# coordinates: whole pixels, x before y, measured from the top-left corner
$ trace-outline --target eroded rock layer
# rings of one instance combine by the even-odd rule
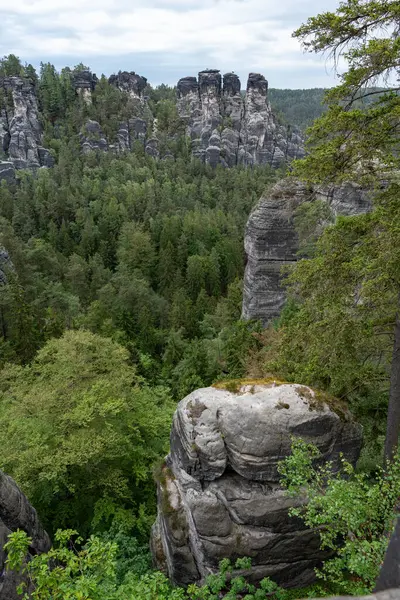
[[[301,203],[321,200],[327,203],[333,216],[361,214],[371,209],[369,194],[358,185],[351,183],[323,188],[319,187],[311,187],[293,178],[288,178],[278,182],[259,202],[251,213],[246,226],[245,239],[245,250],[247,259],[244,280],[242,317],[246,319],[260,319],[264,325],[279,316],[286,299],[285,291],[282,285],[282,267],[296,262],[299,243],[293,220],[294,213]]]
[[[319,535],[303,526],[301,521],[288,515],[289,507],[303,504],[304,498],[287,496],[279,483],[278,463],[290,454],[291,436],[296,435],[317,445],[322,454],[322,460],[331,460],[334,467],[338,465],[340,452],[354,465],[358,457],[362,440],[361,427],[353,422],[346,408],[342,408],[339,415],[309,388],[296,385],[271,383],[239,385],[236,392],[211,387],[197,390],[180,402],[174,416],[171,437],[171,450],[159,477],[158,490],[158,517],[152,533],[152,550],[156,565],[165,571],[175,583],[182,585],[202,580],[209,574],[218,570],[219,561],[224,558],[251,557],[253,566],[249,577],[256,581],[268,576],[279,583],[290,586],[305,586],[314,579],[314,569],[324,556],[319,547]]]
[[[15,600],[21,597],[16,591],[16,587],[21,581],[21,576],[11,571],[6,571],[5,566],[6,554],[4,550],[4,546],[10,533],[19,529],[24,531],[33,539],[28,553],[32,555],[39,553],[46,552],[50,549],[51,544],[48,536],[41,525],[35,510],[30,504],[25,496],[18,487],[12,478],[0,471],[0,600]]]
[[[12,169],[33,169],[43,166],[49,167],[53,165],[53,160],[49,152],[41,145],[42,131],[36,94],[34,85],[28,78],[14,77],[0,77],[0,152],[6,160],[0,163],[0,177],[9,181],[13,176]]]
[[[177,87],[178,102],[177,106],[180,117],[186,122],[187,132],[192,140],[194,155],[214,166],[221,164],[227,166],[265,164],[277,167],[292,159],[304,156],[304,148],[303,139],[299,131],[279,124],[273,114],[268,99],[268,83],[263,75],[250,73],[247,84],[246,94],[242,96],[240,80],[234,73],[228,73],[221,77],[219,70],[206,70],[199,73],[198,78],[186,77],[179,80]]]

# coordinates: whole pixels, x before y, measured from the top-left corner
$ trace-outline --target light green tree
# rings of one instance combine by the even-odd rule
[[[82,531],[87,531],[93,516],[95,505],[103,497],[137,511],[141,503],[154,504],[152,477],[152,463],[165,453],[173,407],[164,389],[143,387],[129,362],[129,352],[109,339],[84,331],[67,331],[61,338],[49,341],[39,352],[32,364],[25,367],[9,366],[1,371],[0,413],[2,422],[0,460],[2,467],[17,480],[46,522],[52,529],[67,523]]]

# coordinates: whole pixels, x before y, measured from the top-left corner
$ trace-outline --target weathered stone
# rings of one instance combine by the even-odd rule
[[[159,149],[159,140],[154,137],[147,140],[145,147],[145,151],[146,153],[154,158],[159,158],[160,154]]]
[[[6,284],[7,280],[7,274],[11,268],[12,271],[13,267],[10,257],[8,253],[5,249],[0,247],[0,285]]]
[[[50,153],[41,146],[42,131],[35,87],[31,80],[20,77],[0,77],[0,88],[3,98],[3,102],[0,106],[0,141],[1,149],[8,161],[12,163],[16,169],[35,169],[41,166],[48,166]],[[10,179],[10,170],[6,178]]]
[[[267,164],[277,167],[286,162],[304,155],[303,138],[297,130],[284,127],[276,122],[267,99],[268,83],[263,75],[253,73],[249,75],[246,96],[242,97],[239,78],[233,73],[225,73],[221,87],[221,76],[218,70],[207,70],[199,73],[198,81],[192,77],[185,77],[178,82],[177,91],[178,99],[177,106],[180,117],[185,121],[188,135],[193,139],[193,154],[215,167],[219,162],[228,166],[241,165]],[[214,149],[218,146],[211,139],[216,128],[220,129],[221,149],[219,156]]]
[[[83,127],[80,136],[80,140],[83,154],[86,154],[93,151],[107,151],[109,148],[108,142],[98,121],[88,120]]]
[[[392,534],[385,556],[384,561],[379,574],[374,591],[379,592],[386,589],[393,588],[400,588],[400,519],[397,517],[396,527]]]
[[[46,552],[50,549],[51,544],[48,536],[41,525],[35,510],[30,504],[27,499],[12,479],[0,471],[0,600],[16,600],[21,597],[16,593],[16,587],[21,581],[21,576],[15,572],[5,571],[5,566],[6,554],[4,550],[4,546],[10,533],[19,529],[25,531],[32,540],[27,557],[28,561],[30,555]]]
[[[158,484],[158,520],[153,532],[152,546],[158,565],[162,564],[174,582],[181,584],[203,579],[208,574],[217,570],[221,558],[251,557],[253,566],[250,575],[254,581],[269,575],[279,583],[293,586],[309,584],[314,578],[314,569],[327,554],[320,551],[318,535],[305,527],[299,519],[289,517],[289,507],[302,505],[305,499],[288,497],[279,484],[278,463],[290,454],[292,434],[314,443],[321,451],[321,461],[332,461],[333,468],[339,468],[341,451],[351,463],[355,465],[361,446],[361,427],[353,422],[346,408],[340,408],[340,414],[321,400],[311,389],[293,384],[271,384],[239,385],[237,393],[211,387],[197,390],[180,402],[174,416],[171,437],[171,449]]]
[[[108,81],[112,85],[116,87],[120,90],[128,94],[133,98],[142,98],[144,89],[146,88],[147,83],[147,79],[135,73],[136,72],[119,71],[118,74],[111,75]]]
[[[82,97],[87,104],[91,104],[92,100],[92,94],[97,84],[98,80],[97,76],[87,69],[83,70],[75,70],[72,75],[72,84],[78,95]]]
[[[4,180],[8,183],[14,183],[15,179],[15,168],[12,162],[6,161],[0,161],[0,183],[3,179]]]
[[[252,212],[246,225],[245,242],[245,250],[247,259],[244,280],[243,303],[242,317],[246,319],[260,319],[264,325],[279,315],[286,299],[286,294],[282,284],[282,267],[292,264],[297,260],[298,239],[293,220],[294,211],[302,203],[307,201],[322,200],[330,207],[333,216],[359,214],[368,211],[371,206],[369,194],[354,183],[345,183],[339,186],[321,187],[310,187],[291,177],[279,182],[263,196]]]

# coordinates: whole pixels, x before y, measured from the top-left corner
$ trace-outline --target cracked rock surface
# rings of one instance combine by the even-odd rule
[[[0,77],[0,155],[6,156],[6,161],[0,162],[0,177],[9,181],[13,177],[12,168],[19,169],[35,169],[42,166],[49,167],[53,166],[53,159],[48,150],[41,146],[42,130],[35,87],[33,83],[28,79],[20,77]]]
[[[222,77],[219,70],[210,69],[199,72],[198,77],[184,77],[177,83],[177,106],[179,114],[186,124],[187,134],[192,140],[193,154],[214,167],[220,164],[224,166],[268,164],[273,167],[278,167],[295,158],[304,157],[304,141],[300,132],[295,128],[279,124],[272,111],[268,99],[268,83],[263,75],[256,73],[249,73],[246,94],[242,94],[240,80],[235,73],[227,73]]]
[[[333,218],[339,215],[349,216],[367,212],[371,209],[370,193],[353,183],[344,183],[340,185],[325,187],[311,187],[294,178],[287,178],[280,181],[262,197],[251,213],[246,226],[245,241],[246,265],[244,279],[242,316],[245,319],[260,319],[264,326],[280,314],[286,299],[286,293],[281,284],[282,278],[282,267],[296,263],[299,243],[293,220],[295,211],[303,202],[324,201],[329,207]]]
[[[203,580],[209,573],[217,572],[220,559],[246,556],[252,559],[251,579],[259,580],[267,576],[284,585],[301,587],[313,581],[315,568],[325,556],[320,550],[318,534],[304,527],[301,521],[288,515],[289,507],[303,504],[304,498],[287,496],[279,483],[278,463],[290,454],[291,436],[296,435],[317,445],[324,461],[332,461],[334,467],[338,466],[340,452],[354,465],[361,449],[362,435],[361,427],[352,421],[350,413],[344,408],[337,413],[309,388],[292,384],[240,384],[236,392],[212,387],[196,390],[180,402],[174,416],[171,434],[171,450],[158,480],[158,517],[152,533],[152,550],[156,565],[165,571],[175,583],[181,585]]]
[[[32,555],[48,551],[51,546],[50,540],[47,534],[44,530],[40,522],[36,512],[12,478],[0,471],[0,600],[16,600],[22,597],[16,593],[16,587],[21,581],[21,576],[14,572],[5,570],[5,566],[6,554],[3,548],[10,533],[19,529],[25,531],[32,540],[27,559]]]

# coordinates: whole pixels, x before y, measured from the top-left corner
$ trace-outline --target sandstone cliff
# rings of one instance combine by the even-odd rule
[[[222,164],[227,166],[265,164],[277,167],[292,159],[302,157],[304,153],[303,139],[298,131],[278,124],[268,101],[268,83],[263,75],[253,73],[249,75],[246,94],[242,97],[240,79],[233,73],[224,74],[223,78],[218,70],[207,70],[199,73],[198,78],[186,77],[179,80],[177,87],[179,116],[186,122],[188,136],[192,139],[194,155],[214,166]]]
[[[279,182],[261,199],[252,212],[247,222],[245,236],[245,250],[247,259],[244,280],[243,303],[242,317],[246,319],[260,319],[264,325],[279,316],[286,299],[285,291],[281,284],[282,279],[281,268],[297,261],[298,239],[293,220],[294,212],[301,203],[321,200],[328,205],[333,216],[358,214],[368,211],[371,205],[368,193],[356,185],[351,183],[323,188],[319,187],[311,187],[293,178],[287,178]]]
[[[18,529],[25,531],[32,539],[32,543],[29,552],[31,555],[48,551],[51,545],[49,537],[41,525],[35,510],[13,480],[13,479],[0,471],[0,600],[16,600],[21,597],[16,591],[16,586],[21,580],[20,575],[5,570],[5,564],[6,556],[3,547],[7,540],[9,534]]]
[[[0,159],[2,154],[5,161],[0,162],[0,177],[9,180],[13,178],[13,169],[35,169],[41,166],[53,166],[53,160],[48,151],[41,145],[42,133],[39,111],[34,84],[28,78],[14,77],[0,77]]]
[[[318,397],[311,389],[292,384],[272,384],[239,384],[236,392],[212,387],[195,391],[179,403],[174,417],[171,435],[171,450],[159,477],[158,488],[158,517],[152,533],[152,549],[157,567],[166,571],[174,582],[182,585],[201,580],[208,574],[217,571],[219,561],[224,558],[251,557],[253,562],[251,577],[255,581],[269,576],[279,583],[291,586],[304,586],[314,579],[314,569],[322,559],[318,536],[295,518],[288,516],[290,506],[302,504],[302,498],[289,498],[280,486],[277,463],[290,453],[291,435],[297,435],[319,446],[323,460],[330,460],[337,466],[340,452],[354,465],[361,449],[361,427],[354,423],[346,410],[339,415]]]

